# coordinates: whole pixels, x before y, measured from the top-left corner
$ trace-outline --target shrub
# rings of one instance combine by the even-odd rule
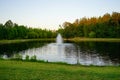
[[[31,57],[31,61],[38,61],[36,59],[36,55],[35,55]]]
[[[89,33],[89,37],[91,38],[95,38],[96,37],[96,33],[92,31]]]
[[[25,60],[29,61],[29,55],[26,55]]]
[[[13,59],[18,60],[22,60],[22,55],[20,54],[14,54],[14,55]]]

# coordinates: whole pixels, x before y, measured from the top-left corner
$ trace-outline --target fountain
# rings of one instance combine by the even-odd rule
[[[119,58],[118,59],[116,55],[115,58],[116,56],[116,60],[112,59],[111,59],[110,55],[107,55],[105,54],[109,52],[104,51],[102,52],[106,55],[99,55],[102,53],[100,52],[95,48],[91,50],[91,46],[89,49],[89,44],[87,45],[85,44],[84,46],[83,43],[84,42],[81,42],[77,45],[73,43],[69,43],[66,41],[65,40],[63,44],[63,39],[61,35],[62,34],[58,34],[56,38],[56,42],[46,44],[46,40],[43,45],[43,41],[39,42],[35,42],[37,44],[32,46],[36,46],[32,48],[31,47],[31,46],[27,48],[29,49],[24,50],[24,48],[20,52],[19,50],[18,55],[22,56],[22,59],[25,60],[26,60],[26,55],[27,56],[29,56],[29,59],[27,59],[28,60],[35,55],[37,60],[42,60],[48,62],[64,62],[70,64],[74,64],[89,65],[106,66],[106,65],[111,66],[113,65],[118,66],[120,65]],[[0,53],[0,58],[7,59],[11,59],[12,57],[12,59],[16,57],[16,58],[18,57],[13,55],[17,55],[16,53],[18,50],[19,49],[22,47],[18,45],[22,45],[20,44],[16,44],[16,46],[15,46],[17,50],[11,50],[11,47],[13,47],[13,44],[11,44],[7,51],[11,51],[12,54],[10,55],[6,54],[10,52],[6,52],[6,51],[1,54]],[[4,51],[3,46],[4,45],[0,45],[0,49]],[[36,44],[32,42],[27,44],[28,47],[28,44],[30,45],[32,44]],[[39,45],[39,47],[36,47],[37,46]],[[115,61],[118,60],[117,62]],[[82,44],[81,46],[80,43],[81,44]],[[24,45],[22,46],[24,47]],[[100,47],[102,47],[101,45]],[[117,52],[119,52],[118,50]],[[97,44],[98,46],[98,43]],[[25,45],[26,47],[26,44]],[[119,45],[120,47],[120,44]],[[21,60],[21,57],[20,58]]]
[[[58,44],[62,44],[63,42],[63,40],[61,34],[59,33],[56,38],[56,43]]]

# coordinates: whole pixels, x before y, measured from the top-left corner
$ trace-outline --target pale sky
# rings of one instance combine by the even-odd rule
[[[40,28],[45,29],[43,28],[54,30],[59,28],[59,25],[61,25],[66,21],[70,22],[74,22],[76,20],[74,19],[79,19],[83,17],[91,17],[95,16],[96,17],[104,15],[105,13],[109,13],[111,14],[113,12],[120,12],[120,0],[0,0],[0,23],[4,23],[3,24],[8,20],[12,20],[15,23],[22,25],[28,26],[29,27],[33,27]]]

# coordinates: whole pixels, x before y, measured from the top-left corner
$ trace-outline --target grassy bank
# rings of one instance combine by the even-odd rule
[[[100,42],[120,42],[120,38],[83,38],[78,37],[74,38],[66,39],[67,40],[77,42],[84,41],[88,42],[87,41]]]
[[[18,61],[4,60],[0,60],[0,79],[3,80],[31,80],[29,79],[38,80],[120,80],[120,67],[95,67],[91,66],[89,67],[73,65],[67,65],[48,63],[29,62]]]
[[[54,41],[56,39],[52,38],[48,38],[50,39],[22,39],[10,40],[0,40],[0,44],[4,44],[17,43],[23,42],[36,41]]]
[[[88,41],[101,42],[120,42],[120,38],[83,38],[78,37],[74,38],[64,39],[65,40],[76,42],[84,41]],[[0,44],[4,44],[17,43],[23,42],[34,41],[55,41],[55,38],[47,38],[45,39],[23,39],[9,40],[0,40]]]

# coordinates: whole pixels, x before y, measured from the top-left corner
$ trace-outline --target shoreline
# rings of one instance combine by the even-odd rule
[[[15,61],[28,62],[35,63],[33,62],[38,63],[51,64],[65,65],[71,66],[75,66],[88,67],[120,67],[120,65],[89,65],[75,64],[69,64],[65,62],[50,62],[42,60],[30,60],[16,59],[6,59],[0,58],[0,61]]]
[[[66,41],[79,42],[120,42],[120,38],[83,38],[78,37],[74,38],[69,38],[67,39],[65,38],[62,40]],[[55,41],[55,38],[46,38],[44,39],[22,39],[8,40],[0,40],[0,44],[6,44],[17,43],[24,42],[37,41]]]
[[[83,38],[78,37],[74,38],[66,39],[67,40],[77,42],[120,42],[120,38]]]
[[[85,38],[75,37],[77,38],[73,38],[65,39],[65,40],[77,42],[120,42],[120,38]]]
[[[56,39],[52,38],[47,38],[43,39],[21,39],[9,40],[0,40],[0,44],[5,44],[18,43],[24,42],[37,41],[54,41]]]

